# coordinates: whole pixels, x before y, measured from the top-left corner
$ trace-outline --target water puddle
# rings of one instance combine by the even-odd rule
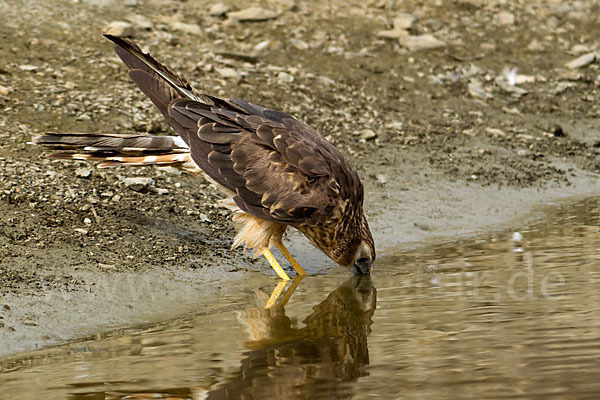
[[[554,209],[544,219],[526,223],[515,231],[487,235],[476,239],[425,247],[408,253],[378,259],[373,280],[347,277],[342,271],[305,278],[287,304],[267,309],[262,308],[272,291],[273,279],[265,279],[259,290],[249,289],[216,298],[209,311],[192,313],[183,318],[151,326],[140,326],[100,335],[89,340],[12,357],[0,359],[0,398],[132,399],[316,398],[434,398],[439,399],[474,398],[596,398],[600,392],[600,252],[600,200],[588,200]]]

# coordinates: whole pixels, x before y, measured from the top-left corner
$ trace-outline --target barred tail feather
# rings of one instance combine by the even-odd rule
[[[193,174],[200,174],[201,172],[191,158],[189,148],[180,137],[172,136],[131,135],[113,134],[69,133],[47,133],[44,135],[33,138],[33,144],[44,146],[58,151],[47,155],[49,159],[79,160],[100,162],[99,168],[119,166],[134,166],[171,165]]]

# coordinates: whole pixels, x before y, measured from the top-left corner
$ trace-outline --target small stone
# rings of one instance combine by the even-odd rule
[[[211,221],[209,217],[205,214],[204,213],[200,213],[200,218],[201,222],[208,222],[210,223]]]
[[[437,49],[446,47],[446,43],[443,41],[436,38],[431,34],[425,34],[421,35],[411,35],[400,38],[399,42],[403,46],[407,48],[412,51],[429,50]]]
[[[222,3],[216,3],[211,6],[209,10],[209,15],[216,17],[220,17],[223,16],[229,12],[230,8],[226,5]]]
[[[405,13],[400,13],[394,18],[393,19],[393,26],[394,30],[406,30],[410,29],[413,25],[416,19],[415,17],[409,14]]]
[[[86,217],[83,222],[87,225],[90,225],[92,223],[91,219]]]
[[[87,235],[88,234],[88,230],[81,228],[74,228],[74,232],[75,231],[83,235]]]
[[[130,37],[134,35],[135,31],[133,26],[131,23],[123,21],[114,21],[107,25],[104,29],[103,33],[117,36],[121,36]]]
[[[567,68],[572,69],[580,68],[588,65],[594,62],[596,58],[596,57],[595,53],[591,52],[586,54],[585,54],[571,61],[565,65]]]
[[[375,139],[377,136],[376,132],[370,129],[365,129],[361,131],[359,135],[359,138],[367,141],[370,140]]]
[[[92,173],[92,169],[87,167],[83,167],[81,168],[80,168],[75,171],[75,175],[82,178],[86,178],[90,177],[91,173]]]
[[[242,78],[240,73],[236,70],[232,68],[226,67],[222,68],[215,68],[215,71],[222,77],[226,79],[230,79],[236,81],[234,82],[239,82]]]
[[[165,188],[157,188],[153,187],[152,189],[151,187],[152,192],[153,192],[160,195],[165,195],[169,193],[169,190]]]
[[[399,30],[393,29],[391,30],[383,30],[376,33],[376,36],[380,38],[389,39],[399,39],[406,36],[410,36],[409,35],[408,31],[404,30]]]
[[[19,65],[19,68],[20,70],[30,72],[35,71],[39,68],[37,66],[33,65],[26,64],[24,65]]]
[[[571,49],[570,52],[574,54],[579,54],[588,53],[592,51],[593,50],[590,46],[583,44],[576,44],[578,45],[574,45]]]
[[[138,28],[144,30],[151,30],[155,27],[151,21],[151,20],[144,16],[139,14],[132,14],[127,17],[127,20],[137,27]]]
[[[78,115],[76,118],[77,121],[91,121],[92,118],[87,114],[85,113]]]
[[[186,33],[192,34],[194,35],[198,35],[202,34],[202,30],[198,24],[191,24],[178,21],[175,21],[170,24],[173,29],[176,30]]]
[[[486,132],[490,134],[495,137],[501,138],[506,137],[506,133],[503,131],[499,129],[495,128],[486,128]]]
[[[295,38],[291,38],[289,41],[292,46],[299,50],[307,50],[309,47],[308,43],[305,43],[307,42]]]
[[[467,89],[469,93],[472,97],[480,99],[485,100],[491,99],[493,97],[489,92],[485,91],[480,81],[476,79],[471,79],[468,84]]]
[[[539,52],[543,50],[544,48],[543,46],[538,40],[534,39],[528,44],[527,49],[528,51],[533,52]]]
[[[9,88],[2,85],[0,85],[0,95],[7,95],[12,92],[12,89]]]
[[[287,73],[282,71],[281,73],[280,71],[277,77],[279,83],[284,84],[291,83],[294,81],[294,77],[291,75]]]
[[[128,188],[137,192],[141,192],[143,193],[147,192],[150,188],[155,186],[155,182],[152,178],[142,177],[130,177],[128,178],[124,178],[122,181]]]
[[[231,19],[236,20],[241,22],[250,21],[262,21],[277,18],[281,13],[257,7],[251,7],[251,8],[229,13],[228,16]]]
[[[506,11],[503,11],[497,14],[497,20],[500,25],[513,25],[515,22],[515,18],[514,14],[511,13]]]

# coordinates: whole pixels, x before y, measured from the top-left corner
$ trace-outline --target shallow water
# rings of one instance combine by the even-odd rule
[[[210,308],[164,324],[128,328],[91,338],[85,341],[0,360],[0,398],[138,399],[149,398],[237,398],[254,399],[277,398],[427,398],[443,399],[470,398],[596,398],[600,397],[600,200],[589,200],[552,209],[544,218],[524,224],[515,230],[462,241],[428,246],[406,253],[379,259],[372,279],[349,278],[340,268],[327,275],[305,277],[287,304],[263,309],[275,281],[266,276],[260,289],[240,288],[216,299]]]

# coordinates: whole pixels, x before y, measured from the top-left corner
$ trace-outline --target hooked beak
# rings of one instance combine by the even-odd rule
[[[357,275],[370,275],[372,264],[372,260],[371,260],[367,258],[359,258],[353,265],[354,274]]]

